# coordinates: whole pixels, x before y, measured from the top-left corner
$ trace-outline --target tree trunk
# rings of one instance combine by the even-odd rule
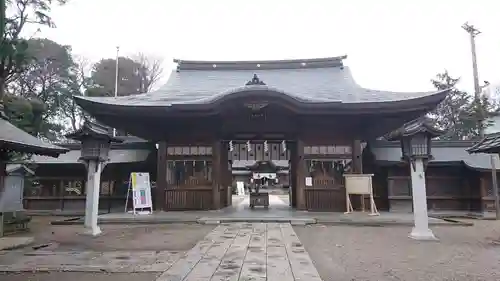
[[[4,92],[5,88],[5,80],[4,78],[0,78],[0,103],[3,103]]]

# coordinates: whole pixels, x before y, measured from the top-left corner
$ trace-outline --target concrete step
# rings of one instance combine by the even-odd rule
[[[196,221],[201,224],[216,224],[235,223],[239,223],[243,222],[250,223],[289,223],[293,225],[307,225],[316,223],[316,219],[312,218],[302,218],[280,217],[202,217]]]

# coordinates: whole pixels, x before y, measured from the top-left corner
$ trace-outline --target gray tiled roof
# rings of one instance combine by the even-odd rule
[[[490,134],[466,150],[470,153],[493,153],[495,154],[500,152],[500,133],[493,133],[495,134]]]
[[[85,120],[83,126],[77,130],[66,135],[66,138],[75,140],[80,141],[85,138],[92,137],[92,138],[103,139],[110,142],[123,142],[122,140],[114,137],[110,134],[111,128],[89,120]]]
[[[466,150],[467,146],[467,142],[463,142],[464,145],[450,145],[446,146],[445,142],[441,142],[444,144],[432,146],[432,154],[434,158],[430,163],[458,162],[462,162],[469,167],[477,169],[491,169],[491,164],[490,155],[482,153],[474,154],[469,154]],[[396,162],[401,162],[401,148],[398,146],[375,146],[370,147],[377,161]],[[496,162],[496,167],[500,169],[500,162],[497,156],[495,155]],[[440,142],[432,142],[435,144]]]
[[[3,147],[26,153],[31,153],[35,154],[56,156],[60,154],[68,151],[68,149],[51,144],[43,141],[23,131],[12,124],[8,121],[0,117],[0,146]]]
[[[388,134],[386,137],[387,140],[399,140],[402,138],[412,136],[418,134],[423,134],[428,135],[432,138],[438,137],[446,132],[436,127],[435,123],[429,118],[425,116],[421,117],[416,119],[405,124],[400,128]]]
[[[271,62],[262,62],[263,67],[255,69],[246,69],[246,63],[239,62],[243,69],[226,67],[221,69],[217,68],[210,69],[205,66],[210,62],[196,62],[201,66],[201,70],[190,68],[173,71],[167,83],[158,90],[145,94],[116,97],[76,97],[80,99],[94,101],[99,103],[129,106],[169,106],[179,104],[203,104],[211,102],[233,93],[245,91],[265,91],[269,90],[287,95],[301,102],[308,103],[367,103],[376,102],[399,101],[423,97],[435,94],[428,92],[412,92],[405,93],[374,90],[362,88],[354,80],[348,67],[342,65],[342,58],[331,58],[322,60],[337,60],[337,64],[320,65],[319,67],[289,68],[276,69]],[[248,81],[252,79],[254,73],[266,84],[245,86]],[[282,66],[294,63],[299,64],[300,60],[277,64]]]
[[[146,160],[151,150],[141,149],[117,149],[115,150],[110,150],[109,155],[109,160],[106,164],[115,163],[126,163],[141,162]],[[72,150],[67,153],[62,154],[57,158],[46,156],[39,156],[35,155],[30,161],[37,164],[78,164],[81,154],[81,150]]]

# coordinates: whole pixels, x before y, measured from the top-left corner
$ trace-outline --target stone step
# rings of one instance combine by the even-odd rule
[[[307,225],[316,223],[316,219],[312,218],[301,218],[279,217],[202,217],[196,221],[201,224],[215,224],[238,223],[289,223],[292,225]]]

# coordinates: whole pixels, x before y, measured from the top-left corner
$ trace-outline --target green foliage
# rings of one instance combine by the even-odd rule
[[[39,134],[50,139],[54,139],[61,135],[62,127],[58,119],[64,105],[72,101],[72,88],[71,81],[75,64],[71,55],[71,51],[70,47],[61,45],[48,39],[31,39],[27,41],[28,43],[28,48],[26,53],[29,60],[23,71],[13,75],[8,85],[8,91],[18,96],[28,99],[35,99],[41,102],[44,106],[44,110],[39,128]]]
[[[477,102],[473,96],[468,93],[457,88],[460,78],[452,77],[446,70],[442,73],[437,74],[435,79],[431,80],[435,88],[439,90],[450,89],[448,96],[445,99],[431,114],[434,118],[438,126],[447,130],[447,133],[439,138],[449,140],[460,140],[476,138],[479,134],[480,128],[491,125],[483,121],[482,126],[477,120],[484,120],[493,114],[495,107],[491,100],[484,96]]]
[[[4,6],[1,10],[2,27],[0,30],[2,37],[0,41],[0,100],[4,105],[7,115],[13,124],[33,135],[38,135],[43,123],[43,115],[46,109],[45,104],[34,97],[27,98],[15,93],[6,94],[7,85],[10,85],[11,81],[14,76],[24,72],[29,67],[32,62],[33,57],[29,53],[29,41],[21,37],[21,33],[27,24],[55,27],[49,15],[53,3],[65,4],[68,0],[6,0],[7,12]],[[17,159],[24,158],[25,155],[19,152],[12,152],[7,155],[11,159]]]
[[[118,96],[122,96],[133,95],[143,93],[150,91],[152,86],[157,82],[161,75],[162,71],[161,64],[161,60],[148,57],[143,54],[138,54],[130,58],[128,57],[119,57],[118,89]],[[96,63],[93,67],[91,75],[92,86],[88,89],[87,96],[114,96],[115,91],[116,69],[116,59],[103,59]]]
[[[40,108],[39,102],[26,99],[19,97],[9,95],[5,95],[3,100],[5,108],[5,112],[7,116],[13,124],[27,132],[33,135],[36,135],[38,130],[37,126],[41,121],[41,114],[43,111],[43,103]]]

